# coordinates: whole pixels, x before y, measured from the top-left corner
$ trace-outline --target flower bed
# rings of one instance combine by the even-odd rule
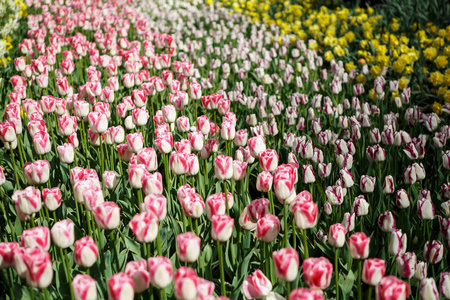
[[[347,20],[355,29],[330,42],[317,30],[306,33],[307,42],[281,24],[252,22],[249,16],[218,5],[199,5],[177,1],[79,1],[53,3],[30,1],[27,19],[28,35],[17,45],[21,55],[14,58],[15,75],[7,78],[0,127],[0,164],[1,219],[0,270],[7,299],[129,299],[135,297],[166,299],[363,299],[404,299],[411,295],[428,299],[449,298],[450,277],[448,259],[450,213],[449,152],[446,143],[450,132],[446,120],[417,104],[417,87],[411,84],[414,72],[407,75],[407,67],[420,60],[409,54],[418,52],[405,41],[389,50],[403,49],[411,59],[399,73],[395,62],[383,65],[379,50],[373,60],[365,54],[365,63],[358,63],[354,52],[369,39],[371,50],[385,47],[376,12],[359,10]],[[317,12],[305,9],[301,20],[308,29],[328,18],[343,27],[345,14],[323,9]],[[356,28],[369,22],[373,27],[373,37]],[[380,37],[379,48],[373,45]]]

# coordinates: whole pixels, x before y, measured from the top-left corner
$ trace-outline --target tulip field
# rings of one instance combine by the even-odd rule
[[[246,299],[286,300],[407,299],[450,299],[450,147],[446,145],[450,134],[450,5],[436,1],[388,0],[375,7],[353,7],[339,1],[219,0],[6,0],[0,3],[0,218],[0,299],[25,300],[69,299],[82,300],[175,299],[179,300]],[[412,12],[416,1],[423,9],[418,13]]]

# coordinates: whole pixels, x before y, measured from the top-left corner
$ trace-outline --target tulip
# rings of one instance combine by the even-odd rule
[[[267,243],[273,242],[276,238],[280,230],[280,220],[276,216],[269,214],[265,214],[264,216],[257,221],[257,230],[256,234],[257,238]]]
[[[38,160],[33,162],[29,162],[24,165],[24,174],[28,184],[33,185],[43,184],[47,182],[49,178],[50,172],[50,163],[46,160]]]
[[[112,230],[118,227],[120,223],[120,207],[114,202],[109,201],[101,203],[94,207],[92,211],[94,215],[95,220],[98,226],[102,229]]]
[[[414,252],[407,252],[405,253],[400,255],[396,257],[397,266],[397,270],[400,276],[407,278],[412,278],[414,275],[416,271],[417,265],[417,258]]]
[[[136,153],[143,148],[144,144],[144,142],[143,137],[141,132],[137,132],[132,134],[131,133],[126,136],[127,143],[129,151]]]
[[[220,180],[224,180],[231,179],[233,174],[232,158],[228,156],[223,155],[219,155],[215,158],[214,163],[214,169],[216,177]]]
[[[157,194],[161,195],[163,191],[162,175],[158,172],[154,172],[156,173],[145,173],[141,180],[142,185],[145,195],[153,194]]]
[[[211,218],[212,225],[211,230],[211,237],[215,240],[219,241],[220,242],[226,242],[231,236],[233,230],[234,224],[234,220],[230,217],[227,215],[213,215]]]
[[[51,283],[53,278],[53,270],[51,258],[50,254],[47,252],[41,252],[28,257],[24,260],[27,270],[26,277],[27,283],[32,287],[43,289],[48,287]]]
[[[128,262],[125,268],[125,274],[130,277],[133,281],[134,287],[136,293],[141,293],[147,289],[150,283],[150,274],[147,270],[147,261],[144,259],[140,259],[140,260]]]
[[[377,299],[384,300],[392,299],[405,300],[411,293],[409,284],[402,281],[394,276],[387,276],[382,279],[380,283],[376,289],[376,295]]]
[[[328,241],[331,246],[338,248],[342,248],[345,243],[345,236],[347,232],[346,228],[342,225],[342,224],[338,223],[337,224],[331,225],[329,231],[328,237],[329,237]]]
[[[30,215],[39,211],[42,205],[41,200],[41,195],[39,190],[31,186],[29,186],[23,190],[16,190],[11,197],[16,206],[25,214]]]
[[[199,258],[201,243],[201,239],[192,232],[186,232],[177,236],[176,241],[176,246],[177,254],[180,260],[181,261],[189,263],[195,262]]]
[[[419,199],[417,203],[417,207],[418,207],[417,213],[418,215],[421,220],[430,220],[434,219],[435,213],[435,209],[433,204],[430,197],[430,199]]]
[[[299,200],[297,197],[297,200],[291,204],[291,210],[293,211],[295,223],[298,228],[303,230],[313,228],[316,226],[318,219],[318,207],[316,203],[311,200]]]
[[[431,242],[427,241],[425,244],[424,249],[424,256],[426,261],[433,264],[439,263],[442,260],[444,252],[444,248],[443,244],[439,241],[438,240],[434,240]]]
[[[376,180],[376,179],[377,178],[366,175],[362,175],[361,178],[360,187],[362,192],[365,193],[371,193],[374,191]]]
[[[142,243],[149,243],[155,240],[158,234],[159,227],[158,220],[156,216],[149,212],[143,212],[135,215],[132,219],[129,224],[130,228],[134,233],[138,241]]]
[[[248,144],[250,151],[251,156],[255,158],[259,157],[259,153],[264,151],[265,149],[266,151],[266,146],[265,141],[263,136],[259,135],[260,136],[253,137],[248,140]]]
[[[273,177],[271,173],[263,171],[264,172],[259,173],[257,177],[256,184],[256,189],[261,192],[266,192],[266,193],[270,191],[272,187],[273,181]]]
[[[273,258],[275,267],[275,271],[277,278],[285,281],[290,282],[294,281],[298,275],[299,267],[299,256],[296,250],[292,248],[283,248],[278,251],[273,252]]]
[[[194,193],[194,194],[184,197],[181,201],[182,206],[183,210],[186,215],[186,216],[197,219],[200,218],[203,213],[205,208],[205,204],[202,198],[198,193]],[[223,211],[225,211],[225,208],[223,208]]]
[[[25,230],[22,232],[21,241],[21,246],[23,247],[38,248],[44,251],[49,251],[50,247],[50,233],[48,227],[47,227],[40,226]]]
[[[249,215],[248,211],[248,207],[245,207],[242,212],[239,218],[239,223],[241,227],[245,230],[250,231],[256,230],[257,224],[251,221]]]
[[[411,203],[410,197],[407,192],[403,189],[401,189],[397,191],[396,196],[396,205],[401,209],[409,207]]]
[[[321,178],[325,178],[329,176],[331,173],[331,163],[327,164],[323,163],[319,163],[318,165],[319,175]]]
[[[165,288],[171,283],[173,274],[173,267],[171,262],[169,258],[160,256],[151,258],[148,259],[148,268],[150,275],[150,280],[151,284],[161,289]]]
[[[327,200],[333,205],[338,205],[342,204],[344,197],[343,190],[341,186],[328,186],[325,191],[326,197],[327,195]]]
[[[87,117],[89,122],[90,129],[95,133],[103,133],[107,130],[108,126],[108,118],[106,114],[102,112],[97,111],[93,111],[89,113]]]
[[[263,274],[261,270],[257,269],[253,274],[248,276],[245,280],[243,284],[243,292],[247,299],[265,299],[269,294],[272,290],[272,284],[268,278]]]
[[[36,154],[40,155],[44,155],[50,152],[51,150],[51,145],[48,132],[41,131],[39,132],[38,132],[32,137],[34,150],[35,150]]]
[[[117,300],[132,299],[134,298],[135,290],[133,279],[129,276],[123,273],[117,273],[108,279],[108,292],[110,300]]]
[[[77,274],[73,279],[72,283],[72,287],[74,295],[74,299],[77,300],[93,300],[97,299],[97,289],[95,280],[90,276],[85,274]]]
[[[439,295],[437,287],[434,278],[425,278],[420,281],[420,295],[421,299],[434,299],[438,300],[439,299]]]
[[[350,254],[354,259],[365,259],[367,258],[369,254],[369,250],[370,238],[366,236],[363,232],[359,232],[350,236],[348,242],[349,246]]]
[[[303,182],[306,184],[312,183],[316,181],[316,178],[312,165],[304,165],[302,166],[303,172]]]
[[[363,282],[372,286],[374,286],[378,285],[381,281],[385,273],[385,261],[381,259],[375,258],[371,258],[373,259],[366,259],[364,262],[362,273],[362,278]]]
[[[172,152],[169,159],[170,169],[177,175],[182,175],[187,173],[188,171],[188,167],[187,154],[182,152]]]
[[[174,106],[172,105],[166,105],[161,108],[163,115],[163,121],[166,123],[174,123],[176,120],[176,110]]]
[[[396,227],[396,223],[394,217],[390,211],[387,211],[385,212],[379,216],[378,221],[378,225],[383,232],[392,232]]]
[[[312,257],[314,258],[309,258],[303,261],[303,273],[305,281],[311,288],[325,290],[330,284],[331,278],[333,271],[333,266],[327,258],[323,257],[317,257],[319,258]]]
[[[390,253],[395,256],[406,253],[407,241],[407,235],[404,233],[399,229],[397,230],[393,230],[390,234],[389,253]]]
[[[264,198],[254,200],[247,206],[248,210],[248,214],[251,221],[255,223],[264,216],[269,213],[269,205],[270,203],[268,199]]]
[[[130,163],[128,170],[128,175],[130,184],[133,188],[140,189],[143,187],[142,182],[144,176],[148,173],[145,165],[141,164],[131,165]]]
[[[52,227],[51,232],[51,236],[54,243],[60,248],[65,249],[73,245],[75,239],[74,224],[70,220],[66,219],[60,221],[55,223]]]
[[[88,268],[92,266],[97,260],[98,253],[98,249],[96,244],[92,237],[87,236],[80,239],[75,242],[74,259],[75,263],[83,267]]]
[[[4,242],[0,243],[0,269],[5,269],[10,267],[13,266],[14,262],[14,255],[15,251],[19,246],[20,245],[16,242]]]
[[[74,161],[75,155],[75,147],[70,143],[66,143],[60,146],[57,146],[57,149],[61,162],[66,164],[70,164]]]
[[[113,190],[117,185],[117,175],[115,171],[105,171],[102,176],[104,185],[105,185],[105,188],[109,190]]]
[[[324,295],[322,290],[303,288],[297,288],[290,293],[290,299],[293,300],[323,300]]]
[[[427,263],[422,261],[419,261],[417,264],[416,272],[415,272],[414,276],[416,279],[420,279],[427,278]]]
[[[181,267],[174,273],[174,294],[175,298],[181,300],[185,300],[196,299],[197,295],[197,276],[194,270],[190,268],[186,267]]]
[[[439,285],[440,291],[442,295],[445,299],[450,299],[450,272],[442,272],[440,275],[440,283]]]

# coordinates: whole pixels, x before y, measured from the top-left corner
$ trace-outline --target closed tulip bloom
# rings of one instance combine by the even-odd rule
[[[18,273],[19,277],[24,278],[27,276],[28,271],[26,263],[27,260],[31,260],[31,257],[39,254],[44,252],[43,250],[38,248],[20,247],[16,247],[14,251],[14,255],[13,260],[14,258],[13,266],[17,273]]]
[[[6,182],[5,173],[4,175],[4,170],[0,165],[0,186],[4,185],[4,183]]]
[[[167,154],[171,152],[173,147],[173,137],[172,133],[167,133],[165,134],[159,135],[157,139],[155,140],[155,144],[156,144],[159,151],[164,154]]]
[[[323,290],[327,288],[330,284],[331,279],[333,271],[333,266],[327,258],[323,257],[313,258],[309,258],[303,261],[303,272],[305,281],[311,288],[315,288]]]
[[[340,176],[342,181],[345,188],[349,188],[353,186],[354,182],[354,179],[352,174],[349,170],[345,169],[341,169],[340,172]]]
[[[241,214],[239,218],[239,223],[241,227],[245,230],[250,231],[256,230],[257,224],[251,221],[248,212],[248,207],[245,207],[241,213]]]
[[[147,261],[144,259],[138,259],[140,260],[128,262],[125,268],[125,274],[132,278],[134,285],[136,293],[141,293],[147,289],[150,283],[150,274],[147,269]]]
[[[166,123],[174,123],[176,120],[176,111],[175,106],[171,105],[166,105],[161,108],[163,116],[163,121]]]
[[[274,189],[278,199],[281,202],[285,201],[293,195],[295,195],[295,187],[294,189],[295,180],[294,175],[287,172],[276,172],[274,176]]]
[[[200,166],[199,167],[199,163],[198,156],[195,154],[187,154],[187,162],[188,166],[187,175],[192,176],[194,176],[198,174]]]
[[[376,181],[376,177],[372,177],[367,175],[363,175],[361,176],[360,187],[362,192],[367,193],[372,193],[374,190]]]
[[[324,295],[322,290],[313,289],[305,288],[297,288],[290,293],[290,299],[293,300],[322,300],[324,299]]]
[[[428,266],[426,262],[422,261],[418,261],[416,271],[414,275],[414,278],[419,279],[427,278],[427,268]]]
[[[246,129],[242,129],[237,131],[234,140],[234,142],[237,147],[245,147],[247,144],[248,137],[248,133]]]
[[[13,142],[15,139],[16,141],[16,131],[13,125],[8,122],[3,122],[5,123],[0,123],[0,140],[4,141],[5,142]]]
[[[104,133],[108,128],[108,118],[106,114],[102,112],[97,111],[93,111],[88,114],[88,118],[90,129],[95,133]]]
[[[434,219],[435,213],[435,208],[431,200],[432,199],[419,199],[417,203],[417,208],[418,206],[417,213],[418,215],[421,220],[430,220]]]
[[[201,115],[203,116],[199,116],[196,121],[197,127],[198,130],[204,135],[206,135],[210,133],[210,122],[206,115]]]
[[[188,139],[192,148],[192,150],[197,151],[201,151],[204,146],[204,135],[199,131],[193,131],[195,132],[190,132],[188,135]]]
[[[328,241],[331,246],[338,248],[342,248],[345,243],[345,236],[347,232],[346,228],[341,224],[340,223],[336,223],[336,224],[330,226],[328,237]]]
[[[44,251],[49,251],[50,247],[50,232],[48,227],[38,226],[33,228],[29,229],[23,231],[21,237],[21,246],[23,247],[38,248]]]
[[[381,259],[375,258],[371,258],[373,259],[366,259],[363,266],[362,273],[362,281],[367,284],[373,286],[374,286],[378,285],[384,276],[385,272],[385,261]]]
[[[273,257],[275,268],[276,275],[278,279],[290,282],[294,281],[297,278],[299,270],[299,257],[298,253],[295,249],[291,248],[283,248],[278,251],[273,252]]]
[[[316,203],[312,201],[302,200],[297,200],[291,204],[291,210],[293,211],[295,223],[298,228],[303,230],[313,228],[316,226],[318,219],[318,207]]]
[[[161,195],[163,192],[163,188],[162,177],[161,173],[157,172],[153,173],[145,173],[141,180],[143,190],[144,190],[145,195],[153,194],[157,194]]]
[[[405,253],[400,255],[396,257],[397,268],[398,274],[403,277],[408,278],[412,278],[414,275],[416,271],[417,265],[417,258],[415,253],[413,252],[407,252]]]
[[[134,285],[133,279],[129,276],[124,273],[117,273],[108,279],[108,294],[110,300],[120,300],[133,299],[135,294]]]
[[[44,131],[40,131],[35,134],[32,139],[33,141],[33,146],[36,153],[36,154],[40,155],[44,155],[50,152],[51,150],[51,145],[48,133]]]
[[[248,144],[251,156],[255,158],[258,158],[260,152],[264,152],[262,151],[266,150],[266,144],[263,136],[259,135],[248,139]]]
[[[142,189],[142,180],[144,177],[148,172],[145,165],[141,164],[136,164],[134,165],[130,164],[128,170],[128,177],[131,187],[138,189]]]
[[[224,180],[231,179],[233,175],[233,168],[232,161],[233,161],[232,157],[227,156],[223,155],[219,155],[215,158],[214,163],[214,169],[216,177],[219,180]]]
[[[220,132],[221,134],[222,139],[227,140],[227,141],[234,140],[236,132],[235,124],[229,121],[224,121],[221,126]]]
[[[76,193],[81,189],[82,197],[81,201],[78,200],[79,202],[84,204],[87,211],[92,211],[94,207],[98,205],[99,204],[104,202],[104,196],[103,191],[98,185],[94,185],[90,183],[88,185],[78,183],[75,185]]]
[[[0,245],[0,269],[5,269],[10,267],[13,266],[14,262],[14,255],[15,251],[19,246],[20,245],[16,242],[1,242]]]
[[[39,211],[42,207],[41,196],[40,191],[32,186],[29,186],[23,190],[16,190],[11,197],[13,201],[20,209],[20,211],[27,215],[30,215]]]
[[[387,211],[385,212],[379,216],[378,221],[378,225],[383,232],[387,232],[389,233],[396,229],[396,224],[395,219],[394,217],[390,211]]]
[[[269,172],[264,171],[260,173],[259,173],[257,177],[256,184],[256,189],[261,192],[269,192],[272,188],[273,181],[273,177],[271,173]]]
[[[341,224],[346,228],[347,232],[353,231],[355,226],[355,220],[356,214],[354,213],[345,212]]]
[[[150,275],[150,283],[158,288],[162,289],[166,287],[171,283],[173,275],[173,268],[172,263],[170,259],[162,256],[152,257],[148,259],[148,268]]]
[[[144,201],[140,206],[141,211],[144,211],[152,213],[153,215],[157,217],[158,221],[163,221],[166,216],[167,212],[167,200],[165,196],[160,194],[148,194],[144,199]]]
[[[92,211],[95,219],[96,223],[101,229],[112,230],[118,227],[120,223],[120,208],[115,202],[107,201],[109,202],[104,202],[94,207]]]
[[[318,166],[319,175],[321,178],[325,178],[329,176],[331,173],[331,163],[326,164],[324,163],[319,163]]]
[[[174,295],[176,299],[183,300],[192,300],[197,298],[197,276],[194,270],[190,268],[186,267],[181,267],[174,273]]]
[[[55,223],[52,227],[51,232],[51,236],[54,243],[60,248],[65,249],[69,247],[74,244],[75,238],[74,223],[68,219],[64,219]]]
[[[137,133],[127,134],[126,138],[129,151],[136,153],[143,148],[144,145],[142,144],[144,143],[142,133],[140,132],[135,132]]]
[[[426,261],[433,264],[437,264],[438,263],[442,260],[444,252],[444,248],[443,243],[437,240],[433,240],[432,242],[427,241],[424,247],[424,256]]]
[[[181,200],[181,204],[184,212],[188,217],[193,218],[200,218],[203,213],[205,209],[205,203],[202,198],[198,193],[195,193],[186,197],[185,197]]]
[[[93,238],[89,236],[87,236],[80,239],[75,242],[74,259],[75,263],[83,267],[88,268],[95,264],[97,260],[98,252],[98,248]]]
[[[157,217],[152,214],[153,213],[148,212],[144,212],[135,215],[129,223],[130,228],[134,233],[138,241],[142,243],[149,243],[155,240],[157,236],[159,228],[158,221]]]
[[[42,289],[47,288],[51,284],[53,277],[53,268],[50,254],[47,252],[42,252],[28,257],[24,260],[27,270],[26,276],[27,284],[32,287]]]
[[[409,207],[411,203],[410,197],[406,191],[407,190],[401,189],[396,192],[396,204],[399,208],[403,209]]]
[[[395,190],[394,181],[392,176],[391,175],[387,175],[389,176],[386,176],[384,181],[383,186],[382,192],[385,194],[389,194],[394,192]]]
[[[280,222],[279,218],[271,214],[265,214],[264,216],[257,221],[257,229],[256,234],[257,238],[265,242],[270,243],[276,240],[276,238],[280,230]]]
[[[33,185],[43,184],[47,182],[49,178],[50,174],[50,163],[46,160],[38,160],[33,162],[29,162],[24,165],[24,174],[28,184]]]
[[[389,253],[390,253],[395,256],[406,253],[407,241],[407,235],[404,233],[399,229],[397,230],[393,230],[390,234]]]
[[[368,214],[369,210],[369,204],[365,199],[363,195],[362,195],[355,197],[353,204],[353,211],[356,215],[357,216],[363,216]]]
[[[66,137],[69,136],[75,132],[77,127],[76,117],[68,116],[70,115],[64,115],[66,116],[62,116],[58,117],[58,131],[61,135]]]
[[[303,172],[303,182],[306,184],[312,183],[316,181],[316,179],[314,171],[312,165],[304,165],[302,166]]]
[[[432,300],[433,299],[438,300],[439,298],[439,293],[434,278],[425,278],[420,281],[420,298],[423,299],[428,299]]]
[[[450,272],[442,272],[440,275],[440,281],[439,288],[442,295],[445,299],[450,299]]]
[[[69,164],[73,163],[75,154],[75,147],[70,143],[64,143],[63,145],[59,146],[57,146],[57,149],[59,157],[62,163]]]
[[[170,168],[176,175],[180,175],[187,174],[188,170],[188,154],[181,152],[172,152],[169,159]]]
[[[178,235],[176,239],[176,248],[178,257],[180,261],[190,263],[194,262],[198,259],[200,252],[201,243],[201,239],[192,232],[187,232]]]
[[[211,237],[215,240],[221,242],[226,242],[231,236],[233,231],[234,223],[234,219],[233,219],[227,215],[213,215],[211,219],[212,224],[211,229]]]
[[[242,162],[237,160],[233,160],[232,165],[233,163],[233,174],[232,179],[236,181],[239,181],[244,179],[246,174],[247,167],[247,163],[246,162]]]
[[[175,142],[175,148],[176,152],[183,152],[187,154],[190,154],[192,151],[190,141],[186,139],[182,139],[182,140]]]
[[[338,206],[336,205],[341,205],[344,199],[344,197],[343,188],[340,186],[328,186],[325,190],[325,192],[328,202],[333,205]]]
[[[387,276],[382,279],[380,283],[376,288],[376,298],[380,300],[386,300],[393,299],[402,300],[406,300],[411,293],[409,284],[405,282],[401,281],[401,280],[394,276]]]
[[[148,110],[143,109],[139,108],[135,108],[132,112],[132,118],[133,124],[135,124],[137,126],[143,126],[147,124],[149,118],[149,114]]]
[[[353,259],[365,259],[368,257],[369,253],[370,238],[366,236],[363,232],[358,232],[350,236],[348,241],[350,253]]]
[[[247,299],[265,299],[269,294],[272,290],[272,284],[268,278],[263,274],[261,270],[257,269],[253,274],[248,276],[245,280],[243,284],[243,292]]]
[[[104,185],[105,185],[105,188],[109,190],[113,190],[117,185],[117,173],[114,171],[105,171],[102,176]]]
[[[95,280],[90,276],[86,274],[77,274],[73,279],[72,283],[72,287],[74,295],[74,299],[77,300],[93,300],[97,299],[97,289]]]
[[[256,223],[256,222],[267,214],[268,214],[270,210],[269,209],[270,202],[268,199],[264,198],[259,198],[261,199],[256,199],[252,201],[249,205],[247,205],[249,217],[252,222]]]
[[[178,131],[184,133],[184,132],[188,132],[190,129],[190,127],[189,118],[188,118],[185,116],[181,116],[177,118],[176,123]]]

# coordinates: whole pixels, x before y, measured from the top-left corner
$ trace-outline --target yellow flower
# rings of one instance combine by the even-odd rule
[[[345,64],[345,68],[346,72],[351,72],[349,71],[356,68],[354,62],[349,62]]]
[[[373,100],[374,102],[376,99],[376,94],[374,89],[372,88],[369,92],[369,99]]]
[[[433,112],[434,112],[439,115],[442,113],[442,105],[439,103],[435,101],[432,106],[432,108]]]
[[[27,115],[23,109],[23,108],[24,107],[20,106],[21,112],[21,117],[23,120],[28,117],[27,116]]]
[[[412,66],[406,66],[404,72],[405,75],[411,75],[413,72],[414,71]]]
[[[437,49],[434,47],[429,47],[424,50],[423,53],[426,59],[430,60],[434,60],[438,53]]]
[[[370,70],[370,72],[373,77],[377,77],[380,73],[382,69],[379,65],[373,65]]]
[[[437,94],[439,98],[444,98],[446,93],[447,93],[447,88],[445,87],[439,87],[437,93]]]
[[[445,44],[445,40],[443,38],[437,37],[435,40],[434,38],[433,45],[434,46],[438,48],[440,48],[444,46]]]
[[[447,90],[444,95],[444,99],[446,103],[450,102],[450,90]]]
[[[440,55],[435,59],[436,68],[437,67],[439,69],[445,68],[448,64],[448,58],[446,56]]]
[[[357,82],[360,83],[365,84],[365,76],[363,74],[359,74],[356,78]]]
[[[332,61],[330,60],[334,58],[334,57],[332,52],[330,51],[326,51],[324,55],[324,59],[327,61]]]
[[[393,64],[393,67],[394,71],[398,73],[402,73],[405,68],[405,65],[403,61],[399,59],[400,60],[396,60]]]
[[[367,40],[361,40],[360,43],[360,48],[363,49],[368,49],[369,45]]]
[[[406,77],[402,76],[399,80],[399,89],[403,90],[404,88],[408,87],[410,81],[411,80]]]
[[[433,84],[435,86],[441,85],[444,81],[444,76],[441,72],[437,71],[430,73],[430,80]]]
[[[336,56],[340,57],[345,55],[345,52],[343,48],[339,45],[335,47],[334,46],[333,52]]]
[[[398,22],[394,22],[390,24],[390,26],[391,30],[395,32],[398,31],[400,26]]]

